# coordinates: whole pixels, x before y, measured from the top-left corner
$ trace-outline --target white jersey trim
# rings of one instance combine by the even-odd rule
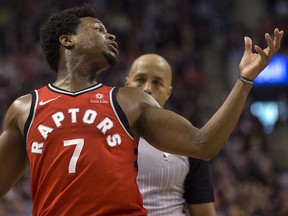
[[[29,125],[26,136],[26,144],[26,148],[28,147],[27,145],[29,144],[28,141],[28,139],[31,127],[33,122],[35,118],[37,107],[39,98],[38,91],[36,90],[34,90],[35,96],[34,107],[32,107],[33,103],[33,98],[32,96],[31,107],[30,109],[34,109],[32,111],[33,114],[31,119]]]
[[[58,89],[60,88],[56,88],[51,84],[49,82],[48,86],[50,89],[56,92],[64,94],[73,96],[77,95],[93,90],[98,88],[102,86],[102,83],[100,83],[96,85],[82,90],[75,92],[71,92],[64,90]]]

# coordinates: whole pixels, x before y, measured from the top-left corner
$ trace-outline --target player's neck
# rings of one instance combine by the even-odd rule
[[[76,92],[97,84],[96,76],[95,74],[91,74],[87,75],[85,72],[77,74],[78,73],[58,73],[56,81],[52,84],[64,90],[72,92]]]

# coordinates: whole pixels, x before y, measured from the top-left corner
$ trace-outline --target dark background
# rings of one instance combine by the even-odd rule
[[[98,81],[110,85],[123,85],[127,71],[135,58],[144,53],[158,53],[169,61],[173,69],[173,83],[174,91],[166,107],[186,117],[196,126],[201,127],[211,116],[227,96],[239,73],[238,66],[244,50],[243,36],[251,37],[253,42],[264,48],[266,44],[264,38],[265,32],[272,33],[275,27],[286,31],[279,54],[287,54],[288,42],[287,38],[288,2],[283,0],[156,0],[99,0],[81,1],[63,0],[59,1],[13,0],[8,1],[0,0],[0,122],[3,122],[4,114],[13,100],[22,95],[49,82],[53,82],[56,74],[48,68],[39,45],[38,31],[40,27],[52,13],[87,2],[93,6],[110,33],[116,35],[120,53],[120,61],[118,65],[102,73]],[[238,124],[225,147],[211,162],[211,172],[215,189],[217,215],[240,216],[288,215],[288,169],[287,96],[287,86],[261,88],[256,87],[252,90],[245,109]],[[4,197],[0,199],[0,215],[7,216],[31,215],[31,207],[29,177],[29,169],[27,175]],[[255,115],[251,110],[254,102],[273,102],[278,113],[275,124],[265,125],[257,115],[266,117],[275,111],[262,112],[259,105]]]

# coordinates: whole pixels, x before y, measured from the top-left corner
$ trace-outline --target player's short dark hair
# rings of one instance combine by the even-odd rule
[[[80,18],[85,17],[92,17],[96,18],[96,13],[94,9],[88,4],[83,4],[85,5],[67,9],[62,11],[57,14],[51,16],[48,20],[42,27],[40,30],[40,41],[46,60],[49,64],[50,68],[57,72],[58,68],[59,60],[59,50],[60,46],[59,37],[66,34],[75,34],[77,26],[80,22]]]

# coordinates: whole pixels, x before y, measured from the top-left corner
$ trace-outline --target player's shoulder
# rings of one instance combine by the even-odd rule
[[[120,100],[123,99],[127,102],[125,103],[130,103],[130,102],[134,104],[145,105],[156,106],[158,107],[159,105],[154,98],[150,95],[136,88],[132,87],[120,87],[118,93],[118,97]]]
[[[29,92],[29,94],[23,95],[15,99],[13,103],[12,102],[12,106],[14,106],[20,108],[26,105],[30,105],[32,100],[32,96]]]
[[[24,123],[26,119],[29,114],[29,109],[30,111],[32,97],[31,94],[29,94],[21,96],[14,100],[8,109],[6,114],[5,116],[4,125],[9,125],[12,127],[18,127],[20,122]]]
[[[119,87],[119,93],[125,95],[123,96],[132,97],[130,96],[134,97],[142,94],[144,93],[140,90],[136,88],[130,87]]]
[[[9,108],[9,112],[11,112],[15,114],[21,114],[19,115],[26,114],[28,112],[29,112],[31,104],[32,99],[32,95],[31,94],[27,94],[19,97],[14,100]]]
[[[129,87],[120,87],[117,92],[117,101],[125,114],[128,120],[130,126],[134,134],[138,134],[137,122],[139,121],[141,115],[142,117],[146,112],[147,108],[160,107],[159,105],[152,96],[142,91],[135,88]]]

